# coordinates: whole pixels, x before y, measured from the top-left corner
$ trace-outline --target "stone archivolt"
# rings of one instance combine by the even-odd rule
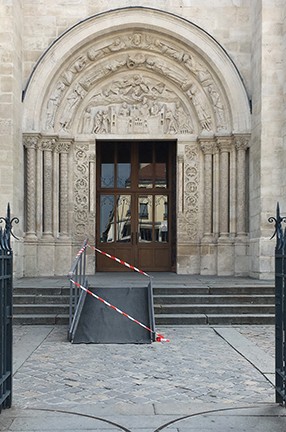
[[[56,133],[99,134],[145,134],[154,133],[158,135],[196,134],[231,130],[230,117],[228,112],[226,99],[214,73],[203,61],[186,46],[174,39],[168,40],[154,32],[137,31],[123,33],[104,41],[100,40],[84,48],[59,73],[51,89],[43,110],[43,130]]]

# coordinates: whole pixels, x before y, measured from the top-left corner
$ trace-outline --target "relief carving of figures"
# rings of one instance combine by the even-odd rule
[[[126,46],[126,45],[122,38],[117,38],[108,45],[106,45],[102,48],[97,48],[93,47],[88,50],[87,52],[87,56],[89,60],[94,61],[99,59],[105,55],[111,52],[114,52],[119,51],[127,47]]]
[[[70,128],[71,122],[75,109],[80,102],[84,97],[86,94],[85,90],[79,85],[77,85],[67,97],[67,102],[63,113],[62,116],[59,121],[61,128],[61,130],[67,132]]]
[[[52,93],[48,101],[47,107],[46,122],[46,129],[49,130],[54,128],[56,112],[60,104],[63,93],[66,87],[64,83],[60,80],[56,85],[55,89]]]
[[[214,84],[210,84],[207,88],[208,91],[210,96],[213,103],[213,107],[216,119],[217,125],[217,130],[222,130],[226,128],[226,121],[224,107],[221,100],[220,96]]]
[[[98,111],[95,116],[94,127],[93,131],[95,134],[102,133],[109,133],[110,118],[108,110],[103,110],[105,111]]]
[[[138,102],[142,102],[146,96],[149,104],[158,100],[160,104],[178,102],[178,96],[174,97],[174,92],[166,88],[166,79],[180,87],[192,102],[197,114],[202,130],[209,131],[213,130],[215,122],[219,131],[226,128],[226,113],[219,90],[210,71],[199,57],[191,52],[187,46],[159,38],[156,34],[141,32],[127,32],[118,36],[99,41],[73,60],[62,74],[51,94],[47,103],[45,130],[53,130],[57,117],[57,112],[61,112],[60,125],[60,131],[69,132],[74,114],[81,101],[100,81],[114,76],[113,83],[100,90],[93,98],[86,109],[78,132],[89,133],[113,133],[112,126],[112,114],[117,118],[119,114],[116,105],[126,102],[133,113],[138,109]],[[174,106],[167,115],[168,121],[171,126],[170,131],[180,130],[193,131],[192,125],[184,118],[179,126],[174,127],[177,120]],[[142,70],[162,76],[162,82],[144,78],[141,74]],[[153,129],[148,119],[147,125],[141,127],[140,134]],[[122,71],[128,76],[124,79],[118,79],[115,74]],[[64,95],[69,88],[65,107],[61,107]],[[129,72],[137,70],[137,74],[132,77]],[[110,113],[106,114],[107,104],[110,108]],[[133,126],[124,132],[132,132]],[[146,115],[141,113],[144,123]],[[99,109],[93,110],[97,104]],[[74,89],[70,88],[74,82]],[[187,113],[183,107],[185,117]],[[164,128],[169,129],[165,123]],[[100,115],[102,119],[100,127]]]
[[[203,130],[210,131],[212,130],[212,122],[211,115],[207,107],[206,99],[205,98],[203,92],[199,90],[197,86],[194,83],[189,90],[188,89],[187,93],[189,97],[192,101],[197,113],[199,121]]]
[[[62,76],[62,80],[66,86],[70,86],[73,81],[74,80],[76,75],[80,73],[86,66],[88,62],[87,56],[83,55],[82,55],[64,72]]]
[[[192,123],[190,116],[182,102],[180,102],[176,94],[166,88],[165,84],[150,79],[138,74],[111,83],[109,87],[105,87],[100,91],[95,94],[90,103],[83,113],[81,121],[81,132],[98,134],[107,133],[127,134],[128,133],[155,133],[159,134],[192,133],[194,129]]]
[[[146,58],[146,62],[145,64],[147,69],[153,70],[160,73],[162,75],[167,77],[177,84],[181,85],[182,83],[186,82],[188,78],[186,74],[182,74],[178,69],[179,68],[172,67],[174,68],[169,68],[165,62],[155,57],[148,57]]]

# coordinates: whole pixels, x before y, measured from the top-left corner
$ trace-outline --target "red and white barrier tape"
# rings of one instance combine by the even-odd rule
[[[76,286],[92,296],[103,303],[107,306],[124,316],[153,334],[155,334],[155,338],[156,342],[170,342],[170,340],[165,338],[163,335],[158,333],[140,322],[118,308],[105,300],[91,291],[80,284],[71,279],[70,278],[71,283],[72,283]]]
[[[150,278],[153,278],[149,274],[126,262],[101,250],[95,247],[96,246],[92,246],[89,244],[87,244],[88,247],[101,254],[123,265],[129,268],[130,269],[135,271]]]

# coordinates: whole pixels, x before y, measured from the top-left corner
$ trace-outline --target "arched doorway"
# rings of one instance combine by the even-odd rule
[[[53,274],[62,274],[69,265],[70,258],[84,237],[99,241],[102,236],[95,239],[95,233],[100,231],[100,208],[96,204],[102,195],[98,171],[102,165],[95,162],[107,144],[111,150],[112,142],[131,143],[132,167],[136,173],[140,143],[145,143],[146,154],[151,141],[154,158],[158,143],[176,143],[168,157],[174,162],[170,183],[173,207],[168,204],[169,197],[162,190],[156,195],[155,189],[143,195],[154,210],[157,195],[163,198],[173,213],[168,216],[175,226],[172,239],[177,256],[170,266],[179,273],[236,274],[243,272],[245,255],[242,249],[247,247],[246,208],[246,157],[250,126],[250,116],[247,95],[237,70],[224,51],[206,32],[181,18],[155,9],[134,7],[108,12],[89,18],[68,31],[54,43],[41,59],[30,79],[24,98],[24,142],[26,158],[26,231],[25,239],[27,275],[34,275],[37,267],[39,274],[46,274],[48,267]],[[131,208],[139,214],[146,202],[139,199],[139,190],[133,189]],[[158,237],[153,209],[152,233],[154,241]],[[118,190],[113,189],[114,202],[119,202]],[[133,234],[142,235],[137,222]],[[92,258],[88,268],[93,272],[95,263]],[[44,256],[48,266],[39,264]],[[113,154],[115,164],[118,153],[117,149]]]

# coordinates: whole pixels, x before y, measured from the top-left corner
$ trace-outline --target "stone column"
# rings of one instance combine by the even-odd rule
[[[53,151],[55,147],[55,142],[56,142],[54,138],[46,138],[42,140],[43,160],[43,236],[48,237],[53,237]]]
[[[237,222],[237,236],[246,236],[246,202],[245,190],[246,186],[245,177],[246,173],[245,168],[245,160],[246,150],[248,146],[248,137],[238,136],[235,139],[235,145],[237,152],[237,218],[236,216]]]
[[[58,145],[57,149],[60,155],[60,178],[59,201],[59,227],[60,237],[67,237],[68,235],[68,180],[69,176],[68,175],[68,155],[71,145],[71,141],[65,141],[61,140]]]
[[[212,241],[213,239],[213,230],[212,226],[213,216],[213,155],[215,144],[213,137],[208,139],[200,139],[201,148],[204,154],[204,239]]]
[[[38,135],[34,136],[24,136],[24,145],[26,149],[26,213],[26,237],[31,240],[36,238],[36,153],[38,146],[40,136]]]
[[[220,136],[217,140],[218,146],[220,153],[220,179],[219,202],[219,224],[220,238],[227,238],[229,235],[229,164],[230,142],[230,137],[222,138]]]

